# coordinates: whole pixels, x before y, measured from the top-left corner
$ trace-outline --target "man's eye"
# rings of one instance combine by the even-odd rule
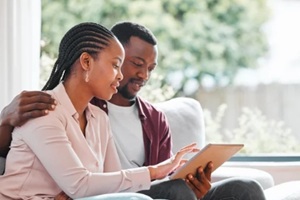
[[[151,72],[155,69],[153,68],[149,68],[148,71]]]
[[[140,67],[144,65],[139,63],[133,62],[132,62],[134,65]]]
[[[120,67],[117,65],[113,65],[114,68],[118,69]]]

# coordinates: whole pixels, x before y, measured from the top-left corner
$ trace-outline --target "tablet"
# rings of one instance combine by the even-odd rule
[[[208,144],[182,166],[175,171],[170,177],[170,179],[186,178],[187,174],[192,173],[190,174],[196,175],[196,171],[198,167],[202,166],[204,169],[211,160],[213,163],[213,171],[220,167],[224,162],[228,160],[244,146],[243,144]]]

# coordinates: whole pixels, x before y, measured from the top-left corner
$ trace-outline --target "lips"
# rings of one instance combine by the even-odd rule
[[[133,90],[137,91],[141,90],[139,89],[145,85],[145,82],[144,81],[136,80],[131,80],[130,83],[132,87]]]
[[[114,83],[110,86],[115,90],[115,94],[117,91],[118,86],[119,88],[119,82],[115,83]]]

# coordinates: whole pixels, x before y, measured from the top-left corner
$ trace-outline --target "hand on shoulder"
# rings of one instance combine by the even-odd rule
[[[40,91],[23,91],[13,99],[11,103],[9,104],[2,110],[0,118],[0,126],[20,126],[27,122],[29,119],[38,117],[46,115],[49,111],[55,109],[56,102],[50,95],[44,92]]]

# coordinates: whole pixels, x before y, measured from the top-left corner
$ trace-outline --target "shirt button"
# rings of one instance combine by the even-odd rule
[[[108,106],[105,104],[102,106],[105,108]]]

